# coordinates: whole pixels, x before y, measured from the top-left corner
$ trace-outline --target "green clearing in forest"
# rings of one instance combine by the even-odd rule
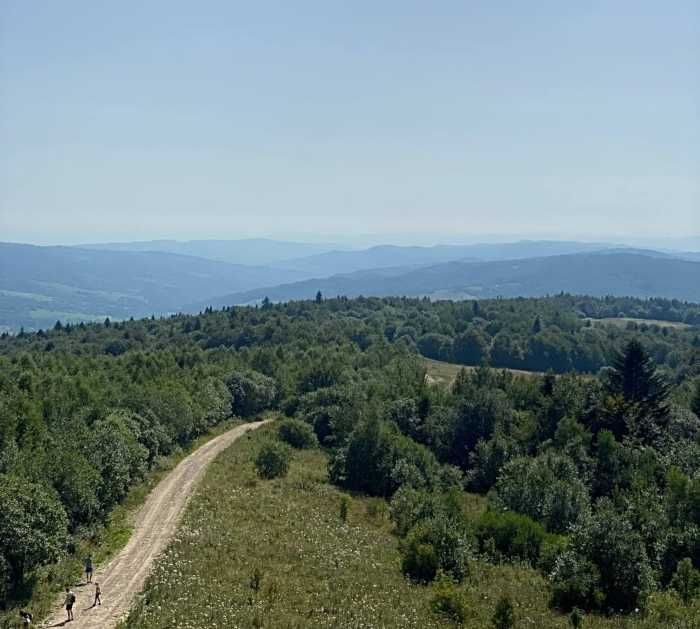
[[[447,386],[452,384],[460,371],[463,369],[470,371],[477,369],[477,367],[458,364],[435,360],[433,359],[425,358],[423,359],[427,369],[427,377],[431,383]],[[515,375],[529,377],[537,376],[543,373],[537,372],[514,369],[504,369]],[[499,372],[503,368],[494,368]]]

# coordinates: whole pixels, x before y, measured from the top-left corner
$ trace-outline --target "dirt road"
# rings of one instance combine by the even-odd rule
[[[99,582],[102,590],[102,606],[92,607],[95,586],[82,584],[72,587],[78,598],[74,608],[74,621],[64,624],[72,629],[109,629],[115,626],[127,613],[134,598],[142,589],[154,560],[173,536],[187,500],[192,493],[207,467],[219,453],[248,431],[257,428],[267,422],[262,421],[241,425],[212,439],[185,458],[154,488],[137,514],[132,535],[127,544],[117,556],[105,566],[98,567],[93,577],[93,582]],[[67,614],[57,601],[57,611],[40,626],[47,627],[63,627]]]

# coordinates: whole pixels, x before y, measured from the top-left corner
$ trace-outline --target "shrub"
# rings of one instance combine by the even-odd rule
[[[537,566],[542,573],[547,574],[551,574],[555,567],[556,562],[559,558],[568,548],[568,539],[566,536],[553,534],[546,534],[545,538],[540,548],[540,553]]]
[[[395,524],[397,534],[403,538],[417,523],[423,520],[440,516],[453,520],[458,527],[463,519],[463,514],[460,490],[454,490],[441,494],[419,490],[409,486],[402,486],[392,497],[389,508],[391,518]]]
[[[574,608],[571,612],[569,616],[569,623],[573,629],[580,629],[583,625],[583,620],[584,616],[578,608]]]
[[[423,543],[416,539],[411,539],[405,548],[402,559],[402,568],[403,572],[414,580],[419,582],[426,583],[431,581],[436,577],[439,567],[439,562],[435,548],[430,543]]]
[[[302,449],[314,448],[318,445],[318,441],[314,432],[310,425],[303,421],[295,419],[286,419],[279,424],[278,431],[280,439],[295,448]]]
[[[368,498],[366,505],[366,514],[371,520],[378,521],[385,520],[387,515],[387,502],[381,498]]]
[[[692,562],[689,557],[678,562],[677,570],[671,582],[671,586],[677,593],[686,606],[690,604],[700,588],[700,572],[693,568]]]
[[[650,596],[649,604],[646,611],[646,615],[649,621],[651,627],[683,627],[683,620],[687,618],[687,611],[677,597],[671,592],[666,591],[662,592],[656,592]]]
[[[0,570],[5,579],[9,572],[11,584],[23,584],[25,573],[43,564],[57,560],[64,548],[67,529],[67,518],[64,510],[56,495],[41,485],[10,475],[0,475]]]
[[[520,448],[517,442],[511,437],[498,433],[487,441],[481,440],[477,443],[475,449],[470,456],[471,469],[468,474],[469,489],[478,493],[485,493],[496,483],[499,473],[505,464],[520,453]]]
[[[589,511],[589,496],[586,488],[579,478],[574,463],[567,457],[548,453],[534,458],[523,457],[512,460],[504,466],[495,486],[494,502],[498,506],[522,513],[544,524],[548,531],[564,533]]]
[[[476,525],[475,534],[481,552],[489,552],[489,544],[499,554],[508,558],[528,561],[534,564],[539,558],[542,545],[546,538],[546,534],[542,526],[528,517],[520,514],[509,512],[500,513],[493,511],[488,511],[481,516]]]
[[[148,456],[146,448],[138,442],[136,434],[138,429],[133,417],[128,412],[116,411],[108,415],[105,419],[96,421],[93,425],[89,441],[89,462],[98,470],[101,477],[97,494],[102,510],[106,512],[119,502],[126,494],[131,484],[142,477],[145,472]]]
[[[638,607],[643,608],[647,598],[655,586],[654,574],[647,555],[643,538],[634,528],[625,512],[618,512],[609,500],[604,499],[599,502],[597,512],[572,531],[570,550],[560,557],[552,574],[553,586],[553,602],[556,606],[613,609],[627,612]]]
[[[349,505],[349,500],[347,496],[342,496],[340,500],[339,512],[339,516],[342,522],[347,522],[348,509]]]
[[[242,417],[249,417],[256,414],[265,409],[272,407],[277,397],[277,385],[273,379],[256,372],[243,373],[235,372],[228,379],[226,384],[231,394],[231,410],[233,414]]]
[[[598,608],[604,599],[604,595],[600,588],[600,573],[594,563],[578,555],[574,552],[564,552],[557,560],[551,573],[552,585],[552,595],[551,602],[553,606],[565,610],[569,610],[579,606],[588,609]]]
[[[437,615],[442,617],[451,622],[461,625],[466,620],[466,610],[462,594],[460,590],[452,580],[444,576],[435,583],[434,592],[430,602],[432,611]]]
[[[259,476],[266,479],[270,479],[284,476],[287,474],[291,455],[291,449],[287,445],[277,441],[267,441],[261,448],[255,460],[255,465]]]
[[[408,486],[403,486],[395,493],[390,502],[390,514],[392,519],[395,524],[397,534],[402,537],[421,520],[434,516],[437,512],[436,499],[435,494],[418,490]]]
[[[461,581],[467,574],[467,559],[469,547],[466,532],[452,520],[444,516],[440,516],[419,522],[409,533],[401,546],[402,556],[402,568],[405,574],[417,581],[422,582],[433,581],[439,569],[457,581]]]
[[[492,618],[492,623],[495,629],[512,629],[516,626],[514,609],[511,600],[506,596],[502,596],[497,603],[494,614]]]
[[[438,481],[439,466],[433,454],[426,448],[400,433],[394,424],[371,419],[358,425],[350,436],[347,447],[339,450],[331,464],[330,470],[332,482],[351,489],[368,493],[377,496],[390,496],[404,483],[429,487],[435,485]]]

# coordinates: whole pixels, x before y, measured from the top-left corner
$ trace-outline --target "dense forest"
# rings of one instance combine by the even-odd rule
[[[205,311],[199,315],[94,324],[56,324],[52,330],[3,337],[0,343],[0,594],[5,604],[25,596],[35,570],[69,552],[76,536],[88,536],[158,460],[232,415],[246,419],[271,408],[310,427],[331,456],[330,477],[339,486],[387,498],[402,548],[402,571],[418,583],[444,575],[459,582],[472,560],[529,562],[550,577],[553,607],[626,613],[643,607],[651,591],[667,588],[687,604],[700,588],[700,328],[700,306],[664,300],[600,299],[562,295],[553,298],[447,302],[393,298],[324,299],[319,293],[317,300]],[[449,390],[428,383],[421,355],[478,367],[460,374]],[[462,490],[487,494],[491,509],[477,521],[467,520],[459,506]],[[614,325],[594,320],[622,316],[683,322],[679,327],[631,321]],[[500,367],[549,372],[528,377],[518,376]]]

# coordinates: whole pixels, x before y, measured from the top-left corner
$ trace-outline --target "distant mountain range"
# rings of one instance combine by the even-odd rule
[[[0,242],[0,331],[51,327],[56,320],[69,321],[137,317],[260,301],[266,296],[275,301],[312,298],[319,289],[326,295],[425,295],[434,298],[474,298],[500,296],[535,296],[560,292],[646,297],[659,296],[700,302],[700,253],[645,250],[581,242],[537,241],[456,246],[408,247],[385,245],[356,251],[318,250],[322,245],[260,239],[231,241],[157,241],[92,245],[84,247],[43,247]],[[239,264],[230,260],[267,261],[267,265]]]
[[[598,243],[590,243],[559,241],[521,241],[512,243],[461,245],[438,245],[430,247],[383,245],[355,251],[331,251],[298,259],[288,260],[276,263],[283,268],[306,271],[318,276],[350,273],[362,270],[408,266],[430,265],[451,261],[482,261],[503,260],[597,251],[610,246]]]
[[[628,253],[617,250],[487,262],[473,262],[455,261],[414,269],[399,268],[364,271],[304,281],[229,295],[207,303],[216,307],[231,304],[253,303],[267,297],[274,301],[312,298],[318,290],[327,296],[345,295],[349,296],[400,295],[452,299],[531,296],[540,296],[562,292],[600,296],[606,295],[675,298],[688,301],[700,301],[700,263],[672,257],[662,253]]]
[[[44,328],[57,321],[86,320],[106,317],[124,318],[177,311],[186,303],[206,299],[223,292],[241,291],[264,285],[296,280],[305,275],[291,271],[230,264],[207,259],[168,253],[92,250],[69,247],[43,247],[6,243],[0,243],[0,327],[14,329],[24,325],[27,329]]]
[[[236,264],[267,266],[287,259],[303,257],[326,252],[337,246],[331,243],[306,243],[258,238],[254,239],[224,240],[192,240],[188,241],[162,240],[90,244],[79,245],[79,248],[131,252],[152,252],[171,253],[198,257]]]

